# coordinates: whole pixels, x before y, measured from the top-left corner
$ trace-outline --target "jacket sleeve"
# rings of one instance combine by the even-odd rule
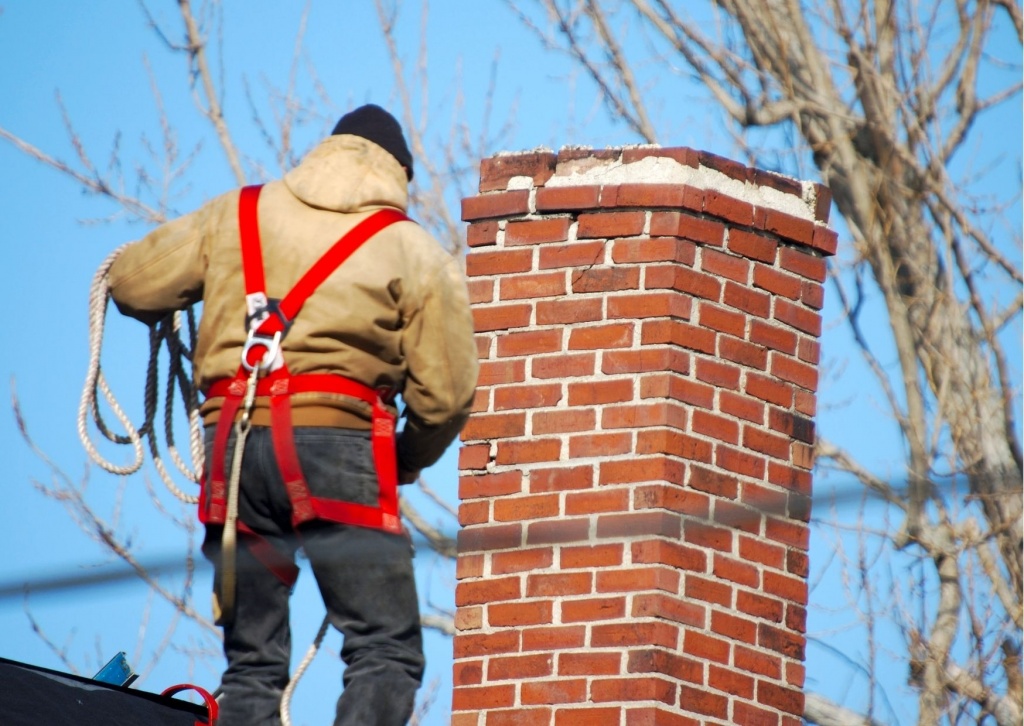
[[[120,312],[148,324],[154,324],[171,312],[182,309],[202,299],[205,267],[202,240],[202,209],[162,225],[140,240],[125,247],[107,271],[111,294]]]
[[[427,280],[421,306],[407,322],[403,335],[403,348],[407,369],[403,394],[406,422],[398,441],[399,466],[406,471],[418,471],[435,463],[459,433],[467,420],[473,403],[479,368],[466,282],[456,260],[445,255],[447,259],[432,279]]]

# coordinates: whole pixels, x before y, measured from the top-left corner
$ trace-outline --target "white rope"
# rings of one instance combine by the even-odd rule
[[[282,694],[280,709],[280,715],[282,726],[292,726],[290,707],[292,696],[300,680],[315,657],[325,637],[330,623],[329,616],[325,616],[316,636]]]
[[[141,427],[133,424],[111,391],[101,370],[101,353],[109,294],[108,271],[122,250],[122,246],[109,255],[95,272],[90,291],[89,306],[89,364],[78,411],[78,434],[89,457],[104,470],[122,476],[133,474],[141,468],[145,457],[143,439],[147,439],[155,467],[161,479],[173,495],[186,504],[195,504],[199,498],[185,493],[177,486],[162,459],[157,441],[155,419],[158,395],[158,356],[162,343],[167,345],[169,364],[164,417],[165,437],[169,455],[176,468],[190,481],[199,483],[204,460],[203,440],[198,408],[198,395],[191,381],[191,366],[185,366],[183,360],[191,361],[196,335],[194,316],[190,308],[188,314],[190,347],[181,340],[181,312],[170,315],[150,329],[150,354],[145,387],[145,417]],[[195,468],[189,467],[181,458],[174,444],[172,423],[175,385],[179,389],[189,419],[190,453]],[[102,456],[90,437],[88,423],[90,413],[97,428],[105,438],[117,444],[132,445],[134,458],[127,465],[117,465]],[[100,414],[97,392],[102,394],[125,433],[117,434],[110,431]]]

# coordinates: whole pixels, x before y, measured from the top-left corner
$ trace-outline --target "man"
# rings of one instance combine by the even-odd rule
[[[395,482],[409,483],[444,453],[468,418],[478,371],[467,292],[458,263],[420,227],[404,218],[414,163],[399,123],[383,109],[367,104],[342,117],[331,135],[281,180],[224,194],[193,213],[162,226],[120,253],[109,272],[110,291],[120,311],[148,323],[202,299],[203,312],[193,363],[197,384],[204,392],[207,463],[199,517],[208,525],[204,550],[214,563],[216,591],[227,610],[222,619],[227,668],[222,680],[220,726],[260,726],[280,723],[279,702],[289,677],[288,599],[294,577],[294,552],[300,545],[308,556],[332,624],[343,633],[344,689],[337,706],[336,726],[407,723],[424,667],[410,546],[398,520]],[[392,393],[403,398],[405,425],[394,446]],[[237,486],[237,555],[227,543],[236,539],[231,486]],[[232,451],[242,439],[240,463]]]

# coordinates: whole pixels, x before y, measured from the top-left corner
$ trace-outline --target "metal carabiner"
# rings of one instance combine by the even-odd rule
[[[253,330],[250,330],[246,341],[242,349],[241,364],[246,370],[252,372],[256,370],[263,373],[270,371],[281,351],[282,332],[278,331],[271,337],[257,333]],[[257,364],[249,363],[249,352],[256,347],[264,347],[266,351]]]

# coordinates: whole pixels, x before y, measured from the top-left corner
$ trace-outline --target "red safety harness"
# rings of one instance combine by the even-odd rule
[[[275,455],[293,510],[292,519],[294,526],[317,519],[398,533],[402,531],[398,508],[398,478],[395,442],[395,416],[386,408],[390,394],[336,374],[290,374],[282,358],[280,344],[306,300],[339,266],[367,240],[391,224],[409,219],[396,210],[380,210],[363,220],[336,242],[303,276],[281,300],[267,299],[257,214],[257,206],[261,186],[243,187],[238,208],[247,309],[248,338],[242,352],[243,362],[234,378],[218,380],[209,386],[206,396],[224,398],[216,428],[208,479],[199,499],[199,519],[205,524],[225,523],[227,482],[225,462],[227,445],[235,417],[243,404],[249,378],[256,366],[268,371],[258,380],[255,395],[269,397],[271,433]],[[376,507],[313,496],[303,475],[294,443],[290,395],[309,392],[337,394],[361,400],[372,406],[371,437],[373,456],[379,483],[379,499]],[[258,537],[239,521],[239,532],[252,549],[260,547]],[[292,573],[287,560],[278,563],[286,574]],[[276,551],[265,554],[271,559]]]

